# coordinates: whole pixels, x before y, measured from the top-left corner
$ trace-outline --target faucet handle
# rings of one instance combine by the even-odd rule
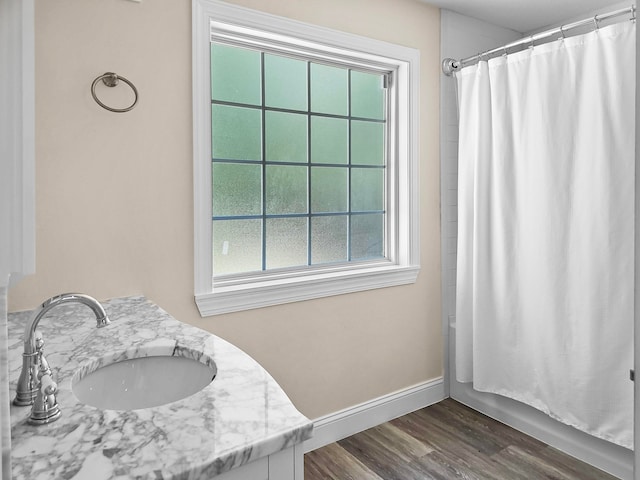
[[[39,390],[42,395],[47,396],[56,394],[58,390],[57,383],[53,381],[53,380],[49,374],[42,374],[40,377],[40,381]]]
[[[61,414],[56,395],[58,391],[58,387],[49,374],[45,373],[41,370],[39,377],[40,381],[36,397],[31,412],[28,423],[36,425],[40,425],[53,422],[59,418]]]
[[[34,338],[36,349],[37,350],[41,350],[44,346],[45,342],[42,334],[40,330],[35,330],[34,334]]]
[[[36,330],[34,334],[35,343],[36,347],[37,363],[38,372],[42,372],[44,374],[52,375],[51,369],[44,355],[43,351],[45,343],[42,335],[40,331]],[[38,373],[39,377],[40,373]]]

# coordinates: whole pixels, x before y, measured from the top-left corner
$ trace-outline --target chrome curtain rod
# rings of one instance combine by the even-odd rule
[[[635,20],[636,5],[599,15],[555,28],[532,35],[500,47],[492,49],[476,55],[459,60],[447,58],[442,61],[442,70],[445,75],[450,76],[455,72],[468,65],[481,60],[483,58],[499,53],[507,54],[509,49],[528,44],[532,47],[537,41],[559,34],[564,38],[567,31],[590,24],[594,25],[595,29],[599,28],[599,22],[618,16],[628,14],[632,15],[631,20]]]

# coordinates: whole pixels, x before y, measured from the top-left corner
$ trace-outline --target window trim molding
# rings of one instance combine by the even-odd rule
[[[418,50],[292,20],[214,0],[192,0],[193,120],[194,228],[194,278],[195,300],[201,315],[208,316],[372,289],[415,283],[420,269],[419,228],[419,56]],[[279,275],[242,284],[214,285],[212,267],[211,188],[211,161],[203,162],[203,158],[211,159],[211,136],[209,44],[212,20],[223,29],[226,24],[269,32],[270,41],[277,43],[282,39],[294,37],[301,45],[316,43],[326,46],[332,53],[355,51],[363,56],[353,59],[372,57],[385,57],[396,66],[397,95],[392,102],[409,107],[399,110],[396,130],[391,133],[398,157],[407,159],[387,167],[394,170],[389,176],[397,181],[388,185],[388,193],[399,213],[393,217],[396,235],[389,235],[389,251],[394,256],[391,261],[375,262],[366,267],[329,269],[287,276]]]

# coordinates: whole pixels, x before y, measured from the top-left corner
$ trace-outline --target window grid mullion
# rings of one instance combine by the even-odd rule
[[[352,151],[351,147],[352,139],[352,121],[351,116],[352,112],[351,103],[351,68],[348,72],[347,84],[348,88],[348,139],[347,143],[348,153],[347,169],[348,175],[348,186],[347,190],[348,202],[348,214],[347,218],[348,220],[347,243],[347,262],[352,262],[352,180]]]
[[[276,107],[269,107],[265,105],[256,105],[238,102],[234,102],[221,100],[216,100],[212,99],[210,103],[217,105],[236,107],[258,110],[258,109],[275,112],[283,113],[302,114],[306,114],[311,116],[328,118],[343,119],[347,120],[351,119],[359,121],[374,123],[385,123],[386,119],[378,119],[362,117],[352,117],[349,115],[345,115],[317,112],[311,112],[308,108],[306,111]]]
[[[309,215],[306,213],[286,213],[282,214],[278,214],[256,215],[233,215],[221,217],[213,217],[213,220],[220,220],[224,221],[233,220],[264,219],[276,219],[299,218],[307,218]],[[315,215],[320,217],[320,214]]]
[[[372,211],[350,212],[336,212],[306,213],[293,213],[273,214],[261,215],[263,214],[249,215],[238,215],[216,216],[212,216],[213,221],[249,220],[256,220],[265,218],[269,219],[288,218],[310,218],[334,216],[360,216],[374,214],[386,214],[386,210],[370,210]]]
[[[248,160],[238,159],[216,158],[212,158],[213,163],[228,163],[250,165],[261,165],[265,163],[268,165],[295,166],[301,166],[306,164],[304,163],[298,162],[267,160]],[[321,163],[307,162],[308,165],[323,168],[349,168],[349,166],[344,164]],[[358,165],[353,168],[368,169],[379,169],[383,170],[387,167],[384,165]]]
[[[307,206],[307,265],[312,265],[312,229],[311,212],[312,199],[311,186],[311,62],[307,62],[307,187],[308,191]]]
[[[261,66],[261,156],[262,180],[261,184],[262,192],[262,224],[261,253],[261,265],[262,271],[266,271],[266,247],[267,223],[266,219],[267,193],[266,194],[267,186],[266,155],[266,130],[265,95],[266,91],[265,84],[265,56],[264,52],[260,52]]]

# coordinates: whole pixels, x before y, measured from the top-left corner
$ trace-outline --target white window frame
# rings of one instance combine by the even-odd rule
[[[312,25],[213,0],[193,0],[193,124],[194,186],[194,271],[195,299],[201,315],[207,316],[378,288],[415,283],[420,267],[419,229],[419,52],[414,49]],[[210,45],[213,29],[216,37],[233,42],[234,38],[255,38],[257,47],[262,48],[266,41],[273,49],[302,54],[309,59],[336,58],[392,72],[393,94],[389,106],[396,111],[396,127],[390,134],[388,143],[398,161],[388,161],[387,176],[387,259],[356,264],[345,263],[329,267],[309,267],[301,271],[248,274],[239,280],[214,282],[212,255],[211,114]]]

